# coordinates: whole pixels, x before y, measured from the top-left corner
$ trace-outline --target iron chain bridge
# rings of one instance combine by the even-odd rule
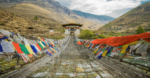
[[[40,47],[44,46],[40,56],[36,56],[35,54],[32,55],[34,56],[28,55],[32,57],[35,56],[35,58],[26,59],[26,57],[20,53],[19,48],[17,48],[17,44],[13,44],[17,51],[21,56],[23,58],[19,58],[24,62],[22,63],[19,62],[17,65],[14,65],[11,67],[6,68],[8,64],[9,65],[15,63],[8,60],[7,64],[6,64],[2,66],[3,63],[1,62],[1,73],[0,77],[3,78],[150,78],[149,70],[150,71],[149,65],[150,65],[149,61],[145,60],[138,60],[134,58],[126,58],[125,56],[121,57],[103,57],[99,59],[94,56],[96,55],[92,53],[97,51],[99,50],[95,47],[91,48],[92,47],[87,47],[87,44],[79,45],[78,42],[78,37],[74,36],[66,36],[65,39],[59,40],[45,39],[39,38],[39,40],[42,39],[42,41],[46,43],[44,45],[41,42],[38,43]],[[37,43],[32,40],[27,40],[29,39],[25,40],[25,44],[28,42],[34,42],[33,44]],[[26,54],[26,50],[22,49],[24,47],[20,46],[22,51]],[[8,69],[4,71],[4,68]],[[17,66],[21,66],[19,67],[17,69]],[[81,39],[81,43],[83,43]],[[50,46],[46,46],[49,45],[50,43]],[[32,45],[31,48],[33,48]]]

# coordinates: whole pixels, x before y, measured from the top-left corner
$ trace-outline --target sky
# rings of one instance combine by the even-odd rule
[[[150,0],[55,0],[57,1],[62,5],[72,10],[76,10],[84,12],[93,14],[98,15],[105,15],[117,18],[122,15],[134,8],[144,3],[149,2],[150,2]]]

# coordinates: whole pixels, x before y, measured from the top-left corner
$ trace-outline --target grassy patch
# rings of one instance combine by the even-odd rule
[[[5,23],[4,22],[0,22],[0,25],[5,25]]]
[[[150,15],[147,14],[145,15],[143,15],[142,18],[144,18]]]
[[[36,17],[35,15],[34,20],[38,20],[39,19],[37,15]]]
[[[105,28],[113,26],[109,23],[107,25],[106,23],[103,27]]]
[[[56,31],[59,31],[63,33],[65,32],[65,29],[56,29]]]
[[[94,31],[86,30],[82,30],[82,32],[80,34],[79,38],[82,39],[99,39],[113,37],[121,36],[134,35],[132,34],[128,34],[124,32],[123,33],[111,31],[105,31],[95,32],[94,34]]]
[[[130,25],[133,27],[143,24],[141,23],[131,23]]]
[[[14,13],[11,13],[9,14],[14,15]]]
[[[52,36],[48,36],[48,38],[55,39],[63,39],[65,37],[61,36],[54,35]]]

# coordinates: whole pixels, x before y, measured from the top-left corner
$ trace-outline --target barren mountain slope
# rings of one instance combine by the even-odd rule
[[[35,17],[26,17],[26,15],[22,16],[23,15],[18,15],[14,13],[11,13],[3,11],[3,9],[0,9],[0,29],[2,29],[14,32],[15,33],[21,33],[19,34],[24,35],[28,34],[30,36],[46,36],[50,35],[48,33],[49,29],[48,28],[52,27],[56,28],[60,28],[60,23],[57,22],[53,19],[48,19],[44,17],[41,16],[39,19],[40,20],[36,20],[32,19]],[[50,21],[48,23],[44,22],[46,21]],[[44,34],[46,35],[43,35]]]
[[[82,29],[86,29],[97,30],[100,26],[101,28],[102,24],[93,22],[92,21],[85,18],[83,18],[79,16],[74,13],[69,9],[61,5],[57,2],[54,0],[20,0],[20,1],[18,0],[14,0],[10,2],[9,3],[15,3],[17,2],[22,4],[20,4],[14,5],[14,6],[10,8],[5,10],[6,11],[11,12],[16,14],[25,15],[26,15],[26,17],[30,16],[29,17],[33,16],[32,17],[36,15],[38,16],[42,16],[49,19],[54,19],[60,23],[79,23],[83,24],[83,25]],[[8,3],[9,2],[7,2],[4,4]]]
[[[120,31],[120,32],[128,30],[129,31],[133,31],[137,29],[137,27],[141,25],[142,26],[146,29],[147,27],[150,23],[150,3],[145,3],[145,4],[138,6],[139,7],[133,9],[122,16],[109,23],[105,25],[101,28],[99,29],[101,30],[105,30],[103,29],[107,30]]]

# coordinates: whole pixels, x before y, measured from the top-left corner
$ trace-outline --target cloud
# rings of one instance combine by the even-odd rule
[[[68,5],[65,5],[72,10],[78,10],[80,11],[89,13],[99,15],[106,15],[113,14],[113,12],[123,11],[121,10],[125,9],[134,8],[140,5],[142,5],[140,4],[144,1],[148,1],[146,0],[56,0],[59,1],[61,4],[61,2],[68,3]],[[114,16],[116,17],[120,16],[118,15],[119,16]]]

